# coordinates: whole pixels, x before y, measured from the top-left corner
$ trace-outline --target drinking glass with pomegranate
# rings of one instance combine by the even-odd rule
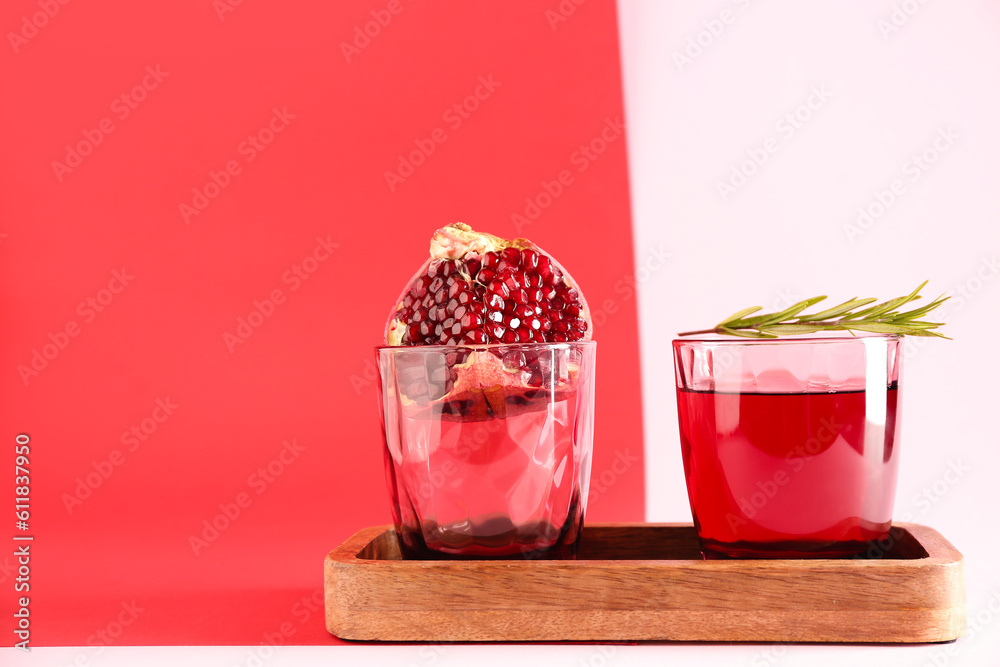
[[[401,294],[386,326],[385,345],[375,349],[380,373],[381,414],[385,441],[385,468],[393,518],[403,556],[414,558],[463,557],[572,558],[580,536],[588,494],[593,433],[595,351],[587,305],[571,276],[549,255],[526,239],[504,240],[459,223],[437,230],[431,241],[430,255]]]
[[[710,330],[685,333],[702,337],[673,340],[682,457],[692,516],[706,557],[819,558],[850,556],[866,552],[873,542],[889,537],[899,458],[900,380],[903,335],[934,335],[939,324],[918,319],[945,299],[902,313],[898,307],[917,298],[920,287],[910,295],[865,308],[876,299],[856,299],[809,316],[801,313],[825,297],[806,300],[780,313],[752,316],[759,308],[742,310]]]

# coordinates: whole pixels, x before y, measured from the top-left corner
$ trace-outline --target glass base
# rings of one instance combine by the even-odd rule
[[[869,558],[866,554],[872,546],[872,541],[844,541],[835,543],[799,541],[773,542],[764,544],[743,542],[723,543],[710,540],[701,539],[702,555],[707,560],[752,559],[840,559]]]
[[[548,523],[515,526],[508,517],[494,517],[463,528],[461,532],[442,527],[431,521],[425,522],[417,529],[405,526],[396,526],[401,555],[406,559],[441,560],[467,560],[498,559],[521,560],[575,559],[581,533],[582,518],[575,511],[570,514],[576,518],[568,521],[561,528]]]

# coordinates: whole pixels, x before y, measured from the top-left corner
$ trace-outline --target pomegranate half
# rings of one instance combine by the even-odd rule
[[[568,342],[589,339],[591,326],[586,303],[572,278],[553,258],[527,239],[520,238],[510,241],[488,234],[476,232],[463,223],[456,223],[437,230],[431,240],[430,256],[401,295],[386,327],[385,340],[390,345],[422,345],[445,344],[479,345],[495,343]]]
[[[432,403],[444,418],[471,420],[501,418],[540,407],[533,398],[551,397],[573,389],[577,368],[535,343],[569,343],[591,339],[592,325],[586,301],[569,273],[550,255],[527,239],[506,240],[486,233],[475,232],[467,224],[455,223],[437,230],[431,240],[430,255],[400,295],[385,327],[385,342],[390,346],[455,346],[431,369],[426,355],[397,356],[396,364],[406,404],[422,406]]]

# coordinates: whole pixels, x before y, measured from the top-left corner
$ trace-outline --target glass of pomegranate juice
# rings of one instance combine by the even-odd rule
[[[593,434],[594,380],[596,345],[593,341],[555,343],[497,344],[474,346],[439,345],[378,347],[376,352],[380,376],[381,417],[385,439],[385,468],[393,518],[403,556],[409,558],[566,558],[575,555],[584,515],[589,483]]]
[[[879,336],[758,339],[707,338],[673,340],[679,422],[684,470],[694,523],[706,557],[783,558],[832,558],[866,553],[872,541],[885,539],[889,532],[898,469],[899,391],[902,339],[894,335]]]

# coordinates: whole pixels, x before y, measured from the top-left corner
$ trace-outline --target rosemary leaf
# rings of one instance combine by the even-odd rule
[[[716,326],[720,327],[724,327],[732,323],[741,319],[747,315],[762,309],[761,305],[741,310],[721,322]]]
[[[944,303],[950,297],[943,295],[922,306],[903,312],[897,310],[903,305],[921,298],[919,292],[928,283],[925,281],[910,294],[870,306],[877,298],[853,298],[837,306],[811,314],[801,313],[828,297],[819,296],[801,301],[780,312],[749,316],[763,309],[759,306],[744,309],[735,313],[712,329],[683,332],[680,336],[713,333],[747,338],[768,339],[784,335],[801,335],[827,331],[840,331],[921,336],[948,337],[934,330],[944,323],[926,321],[918,319]]]
[[[863,305],[876,301],[878,299],[872,298],[860,299],[854,298],[840,305],[818,313],[798,317],[796,322],[806,322],[821,321],[842,315]]]
[[[759,325],[763,325],[782,322],[796,315],[800,312],[827,298],[825,295],[804,300],[795,304],[783,311],[774,314],[759,322]]]
[[[759,330],[777,335],[798,335],[814,333],[824,330],[824,327],[820,325],[813,325],[793,323],[791,324],[760,325]]]
[[[871,318],[893,310],[906,303],[915,299],[919,298],[918,293],[927,282],[925,280],[919,287],[907,296],[890,300],[848,316],[847,319],[855,319],[861,317]]]
[[[904,334],[909,333],[906,326],[897,324],[877,322],[852,322],[850,325],[850,330],[861,331],[873,333],[896,334]]]
[[[759,332],[752,329],[742,329],[740,330],[723,327],[719,329],[719,333],[724,333],[727,335],[749,338],[777,338],[776,335]]]

